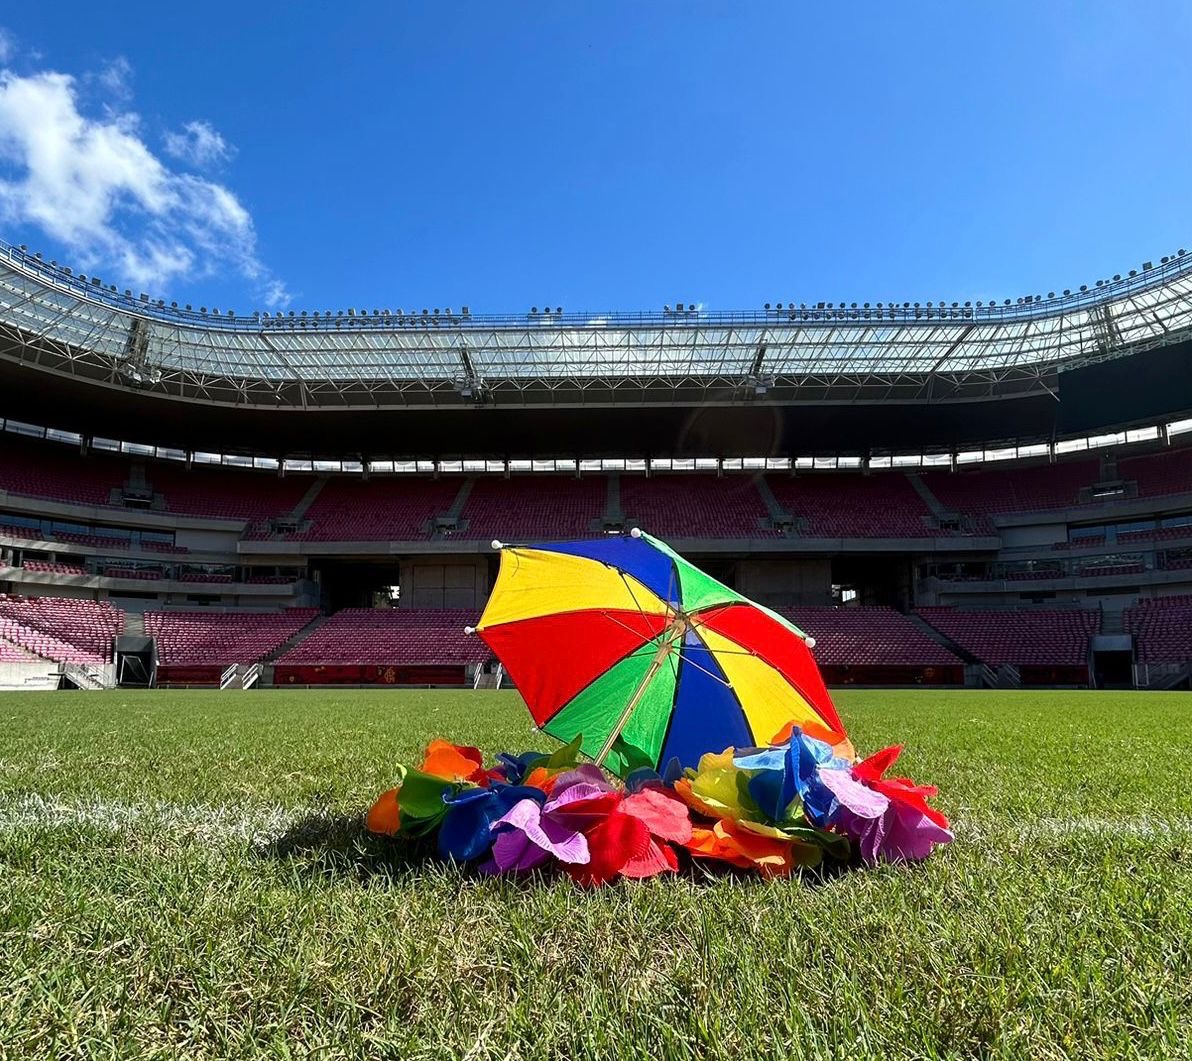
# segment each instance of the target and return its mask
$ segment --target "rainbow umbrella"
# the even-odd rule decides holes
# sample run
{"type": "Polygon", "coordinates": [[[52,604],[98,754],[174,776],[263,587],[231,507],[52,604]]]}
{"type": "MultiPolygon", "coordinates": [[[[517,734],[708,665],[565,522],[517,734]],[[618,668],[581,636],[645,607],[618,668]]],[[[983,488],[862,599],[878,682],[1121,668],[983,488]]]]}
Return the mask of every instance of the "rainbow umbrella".
{"type": "Polygon", "coordinates": [[[846,736],[809,650],[812,641],[785,618],[731,590],[679,556],[661,541],[634,529],[628,536],[521,547],[492,543],[501,550],[499,577],[475,629],[503,663],[539,727],[565,743],[580,738],[582,752],[622,776],[639,767],[658,768],[675,757],[685,766],[695,766],[703,753],[769,744],[793,723],[835,745],[846,736]]]}

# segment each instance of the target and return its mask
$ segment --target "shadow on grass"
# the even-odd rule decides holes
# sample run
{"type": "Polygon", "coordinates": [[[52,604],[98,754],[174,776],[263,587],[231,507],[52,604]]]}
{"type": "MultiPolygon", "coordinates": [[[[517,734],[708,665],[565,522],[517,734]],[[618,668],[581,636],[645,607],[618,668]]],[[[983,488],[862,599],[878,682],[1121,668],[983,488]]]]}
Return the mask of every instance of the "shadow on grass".
{"type": "MultiPolygon", "coordinates": [[[[437,855],[433,841],[398,840],[369,832],[364,824],[364,815],[333,815],[315,812],[298,821],[278,837],[257,847],[256,852],[263,858],[285,862],[314,877],[357,880],[361,883],[381,885],[398,877],[408,878],[422,873],[433,875],[454,872],[463,877],[494,880],[471,865],[454,867],[437,855]]],[[[757,873],[693,859],[680,850],[679,876],[700,887],[726,882],[745,887],[767,887],[779,882],[762,878],[757,873]]],[[[791,879],[809,887],[821,887],[850,872],[857,864],[826,859],[819,867],[797,871],[791,879]]],[[[522,875],[503,875],[498,879],[508,885],[528,889],[540,886],[558,875],[538,870],[522,875]]]]}
{"type": "Polygon", "coordinates": [[[364,883],[379,878],[390,878],[414,871],[431,856],[432,852],[424,843],[396,843],[392,839],[369,832],[365,827],[363,814],[337,815],[315,812],[294,823],[279,837],[257,846],[256,853],[263,858],[287,862],[313,876],[354,879],[364,883]]]}

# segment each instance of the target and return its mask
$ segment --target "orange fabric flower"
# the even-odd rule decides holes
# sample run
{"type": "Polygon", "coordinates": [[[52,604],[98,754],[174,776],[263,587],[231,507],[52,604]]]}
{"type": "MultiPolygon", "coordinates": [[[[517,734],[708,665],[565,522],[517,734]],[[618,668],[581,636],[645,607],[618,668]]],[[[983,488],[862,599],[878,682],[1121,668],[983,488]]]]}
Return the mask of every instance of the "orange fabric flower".
{"type": "Polygon", "coordinates": [[[696,827],[686,848],[694,857],[723,861],[740,868],[754,868],[765,878],[788,876],[795,866],[817,864],[823,853],[813,846],[791,839],[762,834],[730,819],[720,819],[709,828],[696,827]]]}
{"type": "Polygon", "coordinates": [[[383,793],[376,801],[368,813],[366,820],[366,828],[371,832],[392,837],[400,831],[400,814],[398,802],[398,788],[393,788],[383,793]]]}
{"type": "Polygon", "coordinates": [[[535,767],[521,783],[522,785],[537,788],[549,794],[554,788],[555,779],[559,774],[550,772],[544,767],[535,767]]]}
{"type": "Polygon", "coordinates": [[[427,746],[425,758],[419,769],[425,773],[453,782],[470,782],[486,787],[488,780],[479,748],[467,746],[457,746],[445,740],[438,739],[433,741],[427,746]]]}

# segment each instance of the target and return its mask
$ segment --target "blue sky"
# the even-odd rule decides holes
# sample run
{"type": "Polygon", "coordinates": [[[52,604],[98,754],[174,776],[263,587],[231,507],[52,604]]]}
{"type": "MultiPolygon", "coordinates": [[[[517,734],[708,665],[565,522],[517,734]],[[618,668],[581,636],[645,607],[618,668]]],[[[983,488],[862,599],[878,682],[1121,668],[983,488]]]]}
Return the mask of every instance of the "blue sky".
{"type": "Polygon", "coordinates": [[[1079,286],[1192,244],[1192,6],[1184,1],[960,4],[632,3],[345,3],[44,4],[0,12],[0,236],[152,295],[233,309],[470,306],[473,311],[524,311],[534,304],[585,310],[654,308],[681,300],[729,310],[776,301],[1002,298],[1079,286]]]}

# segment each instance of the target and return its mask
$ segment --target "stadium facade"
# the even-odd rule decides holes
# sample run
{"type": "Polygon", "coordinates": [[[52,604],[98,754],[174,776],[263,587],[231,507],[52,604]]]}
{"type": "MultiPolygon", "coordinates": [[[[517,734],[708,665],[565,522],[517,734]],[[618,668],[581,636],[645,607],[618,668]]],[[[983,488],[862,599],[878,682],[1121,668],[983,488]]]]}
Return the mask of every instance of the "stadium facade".
{"type": "Polygon", "coordinates": [[[1137,685],[1163,688],[1189,681],[1192,648],[1192,432],[1192,256],[1183,251],[1078,289],[990,302],[769,303],[756,312],[716,313],[679,303],[655,313],[574,314],[549,306],[510,316],[476,316],[464,309],[362,309],[253,315],[164,303],[4,245],[0,250],[0,635],[0,665],[15,683],[101,684],[115,680],[224,681],[448,683],[489,679],[483,649],[458,631],[483,602],[495,570],[489,541],[613,534],[639,524],[667,538],[741,591],[794,614],[816,634],[827,675],[838,682],[1137,685]]]}

